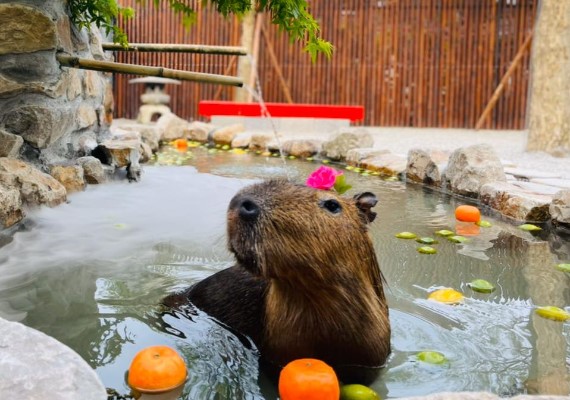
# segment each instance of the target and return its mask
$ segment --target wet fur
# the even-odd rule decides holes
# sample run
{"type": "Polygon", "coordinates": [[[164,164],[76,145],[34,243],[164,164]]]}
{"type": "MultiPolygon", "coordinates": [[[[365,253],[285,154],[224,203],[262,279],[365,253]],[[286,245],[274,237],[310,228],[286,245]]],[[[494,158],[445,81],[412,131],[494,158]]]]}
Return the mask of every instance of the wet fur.
{"type": "Polygon", "coordinates": [[[367,225],[376,216],[370,209],[377,203],[373,194],[365,193],[352,199],[341,197],[331,192],[317,190],[283,181],[269,181],[245,188],[233,198],[228,210],[228,244],[237,261],[235,266],[220,272],[200,282],[185,292],[171,297],[166,301],[170,306],[191,301],[199,308],[236,330],[251,337],[258,347],[264,361],[281,367],[293,359],[309,357],[322,359],[334,367],[344,382],[370,383],[390,353],[390,329],[387,306],[382,284],[382,278],[375,252],[367,232],[367,225]],[[254,202],[262,210],[254,222],[240,217],[239,207],[246,201],[254,202]],[[326,206],[332,201],[341,206],[340,212],[331,212],[326,206]]]}

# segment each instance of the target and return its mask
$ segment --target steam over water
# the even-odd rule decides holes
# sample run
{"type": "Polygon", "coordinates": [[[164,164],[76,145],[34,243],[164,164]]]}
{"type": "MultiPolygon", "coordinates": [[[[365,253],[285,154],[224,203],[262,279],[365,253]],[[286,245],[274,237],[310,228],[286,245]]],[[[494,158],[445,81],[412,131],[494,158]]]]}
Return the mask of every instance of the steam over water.
{"type": "MultiPolygon", "coordinates": [[[[246,338],[235,335],[192,306],[182,312],[166,313],[159,305],[162,298],[232,264],[225,242],[226,212],[230,199],[240,188],[260,178],[289,176],[301,182],[318,165],[289,161],[287,174],[280,159],[244,156],[197,155],[189,161],[196,167],[146,167],[140,183],[117,182],[90,187],[84,192],[71,195],[69,205],[30,211],[24,224],[6,238],[9,243],[0,248],[0,315],[43,331],[73,348],[96,370],[106,386],[125,394],[129,392],[123,377],[135,352],[147,346],[164,343],[179,349],[191,368],[182,399],[276,399],[274,387],[258,377],[257,350],[246,338]]],[[[533,311],[536,305],[570,305],[569,277],[551,266],[564,261],[551,251],[548,243],[537,239],[511,225],[484,215],[494,225],[460,245],[440,239],[435,256],[417,253],[418,243],[394,238],[395,233],[409,230],[421,236],[434,236],[435,230],[456,228],[452,210],[461,201],[417,187],[365,177],[346,171],[347,181],[355,187],[348,195],[368,190],[378,195],[377,219],[371,226],[371,233],[386,282],[392,325],[392,354],[379,379],[371,386],[385,398],[425,394],[441,391],[485,390],[504,395],[555,390],[547,383],[567,381],[570,340],[570,325],[538,318],[533,311]],[[449,286],[466,294],[465,304],[451,307],[425,300],[430,290],[449,286]],[[449,361],[443,366],[427,365],[416,360],[418,352],[428,350],[442,352],[449,361]],[[487,279],[498,288],[492,294],[477,294],[466,285],[475,278],[487,279]],[[549,382],[548,376],[560,377],[549,382]]]]}

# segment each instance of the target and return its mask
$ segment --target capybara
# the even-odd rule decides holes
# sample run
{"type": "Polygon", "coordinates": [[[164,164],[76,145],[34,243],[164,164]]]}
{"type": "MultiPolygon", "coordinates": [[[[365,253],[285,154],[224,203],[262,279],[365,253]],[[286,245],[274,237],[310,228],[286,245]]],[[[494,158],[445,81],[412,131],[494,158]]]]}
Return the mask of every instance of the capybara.
{"type": "Polygon", "coordinates": [[[343,382],[368,383],[374,379],[390,353],[390,328],[387,305],[383,289],[383,280],[372,243],[367,232],[367,224],[373,221],[376,215],[371,209],[377,202],[375,195],[368,192],[349,198],[342,197],[331,191],[323,191],[281,180],[272,180],[245,187],[231,199],[227,215],[227,232],[229,249],[236,258],[235,266],[225,269],[198,283],[184,292],[168,297],[164,304],[172,306],[190,301],[197,307],[235,330],[249,336],[259,349],[262,361],[278,368],[297,358],[315,358],[323,360],[333,367],[343,382]]]}

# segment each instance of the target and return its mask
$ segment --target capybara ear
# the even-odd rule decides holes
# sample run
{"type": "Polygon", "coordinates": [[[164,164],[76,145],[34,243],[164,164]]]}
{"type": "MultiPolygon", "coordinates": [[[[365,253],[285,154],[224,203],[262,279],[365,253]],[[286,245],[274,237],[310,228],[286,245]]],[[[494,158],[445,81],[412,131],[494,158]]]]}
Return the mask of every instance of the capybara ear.
{"type": "Polygon", "coordinates": [[[369,192],[364,192],[358,194],[354,196],[355,203],[360,212],[362,218],[365,223],[370,223],[374,221],[377,214],[370,209],[375,206],[378,201],[376,197],[373,193],[369,192]]]}

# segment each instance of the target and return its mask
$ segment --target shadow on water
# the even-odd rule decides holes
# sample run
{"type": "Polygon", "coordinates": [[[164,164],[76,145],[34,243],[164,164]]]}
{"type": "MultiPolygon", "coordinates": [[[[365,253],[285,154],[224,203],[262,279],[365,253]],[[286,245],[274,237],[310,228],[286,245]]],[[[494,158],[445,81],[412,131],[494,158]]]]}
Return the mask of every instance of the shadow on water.
{"type": "MultiPolygon", "coordinates": [[[[287,173],[280,159],[195,150],[185,161],[193,167],[148,167],[140,184],[112,183],[71,196],[71,204],[33,211],[25,223],[0,239],[0,316],[40,329],[76,350],[97,372],[106,386],[126,395],[129,391],[123,376],[136,352],[149,345],[164,344],[174,347],[185,357],[191,372],[180,399],[276,399],[275,388],[263,374],[258,378],[258,353],[248,340],[231,332],[201,312],[190,307],[182,313],[165,312],[159,305],[164,296],[186,287],[232,264],[232,258],[225,248],[225,212],[232,194],[255,179],[286,176],[301,182],[317,165],[287,161],[287,173]]],[[[395,233],[409,230],[421,236],[434,236],[435,230],[457,228],[452,209],[461,201],[421,188],[345,172],[355,191],[373,191],[379,198],[377,223],[372,224],[371,233],[388,286],[387,291],[391,312],[393,352],[385,369],[373,386],[385,399],[443,391],[490,391],[504,396],[520,393],[569,394],[570,324],[541,319],[533,311],[535,306],[552,305],[566,308],[570,302],[570,277],[552,267],[559,262],[568,262],[568,243],[555,235],[536,237],[489,215],[484,216],[494,224],[460,245],[440,239],[435,256],[417,253],[417,242],[394,238],[395,233]],[[466,295],[465,303],[453,307],[426,300],[429,291],[442,287],[453,287],[466,295]],[[417,361],[417,353],[426,350],[441,351],[449,361],[440,367],[417,361]],[[472,292],[466,284],[477,277],[491,281],[497,288],[491,295],[472,292]]]]}

